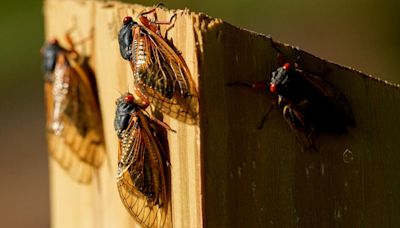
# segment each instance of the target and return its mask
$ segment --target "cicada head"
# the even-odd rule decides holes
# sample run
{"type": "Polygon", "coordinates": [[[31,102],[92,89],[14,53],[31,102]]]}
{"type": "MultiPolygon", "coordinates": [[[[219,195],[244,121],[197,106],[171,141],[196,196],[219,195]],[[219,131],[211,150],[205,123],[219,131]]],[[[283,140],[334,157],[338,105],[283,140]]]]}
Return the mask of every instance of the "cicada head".
{"type": "Polygon", "coordinates": [[[114,128],[120,138],[121,136],[122,131],[126,129],[128,127],[131,115],[131,114],[136,112],[138,108],[137,104],[134,103],[134,96],[130,93],[125,93],[115,101],[117,106],[116,109],[116,113],[114,123],[114,128]]]}
{"type": "Polygon", "coordinates": [[[291,88],[290,85],[293,80],[292,80],[295,75],[293,75],[297,72],[293,69],[289,63],[285,63],[282,67],[280,67],[272,73],[272,75],[270,85],[270,92],[273,93],[284,96],[288,93],[291,88]]]}
{"type": "Polygon", "coordinates": [[[44,46],[41,50],[42,58],[43,59],[42,66],[47,80],[47,75],[48,75],[54,70],[57,59],[58,54],[64,50],[59,44],[57,40],[58,39],[50,39],[44,46]]]}
{"type": "Polygon", "coordinates": [[[118,40],[120,49],[120,53],[123,58],[127,60],[131,60],[132,56],[132,48],[131,46],[133,41],[132,28],[134,26],[139,25],[130,16],[126,16],[123,20],[123,24],[119,32],[118,36],[118,40]]]}

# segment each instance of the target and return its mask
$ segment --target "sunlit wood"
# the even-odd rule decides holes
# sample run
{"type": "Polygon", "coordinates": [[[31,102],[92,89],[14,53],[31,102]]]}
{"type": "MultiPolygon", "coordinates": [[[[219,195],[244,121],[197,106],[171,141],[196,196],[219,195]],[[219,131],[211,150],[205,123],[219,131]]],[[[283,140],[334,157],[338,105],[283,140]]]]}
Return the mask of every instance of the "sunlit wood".
{"type": "MultiPolygon", "coordinates": [[[[317,135],[314,143],[319,152],[307,151],[289,128],[277,107],[272,110],[261,130],[257,129],[263,114],[269,110],[273,98],[265,91],[256,91],[243,87],[230,87],[225,84],[236,81],[253,82],[270,79],[270,73],[278,67],[278,62],[271,38],[266,36],[236,27],[220,20],[186,10],[178,10],[176,24],[169,33],[169,37],[185,60],[199,92],[200,108],[200,126],[187,125],[165,116],[164,120],[178,133],[168,133],[171,162],[171,219],[174,227],[394,227],[399,225],[400,189],[398,185],[400,154],[400,108],[400,90],[398,86],[365,75],[355,70],[328,62],[294,48],[277,43],[286,57],[294,59],[300,54],[300,67],[304,70],[323,77],[346,96],[353,111],[357,126],[346,135],[317,135]]],[[[71,36],[78,40],[87,37],[93,28],[94,38],[77,47],[79,51],[89,53],[97,77],[107,148],[107,159],[91,185],[80,185],[74,182],[55,164],[51,163],[51,192],[52,228],[73,227],[135,227],[135,223],[120,201],[115,181],[117,166],[117,138],[113,128],[115,100],[122,93],[133,90],[132,73],[128,63],[120,57],[116,35],[125,15],[130,15],[135,19],[144,7],[116,2],[46,0],[44,8],[47,39],[55,36],[61,40],[67,29],[75,28],[71,36]]],[[[159,19],[166,21],[173,15],[171,11],[157,10],[159,19]]]]}

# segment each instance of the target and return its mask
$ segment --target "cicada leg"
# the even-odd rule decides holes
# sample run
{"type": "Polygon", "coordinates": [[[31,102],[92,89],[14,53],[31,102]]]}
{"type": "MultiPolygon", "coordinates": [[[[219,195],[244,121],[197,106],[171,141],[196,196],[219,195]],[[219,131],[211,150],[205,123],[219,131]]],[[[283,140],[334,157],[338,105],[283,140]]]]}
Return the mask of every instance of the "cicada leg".
{"type": "MultiPolygon", "coordinates": [[[[151,30],[152,30],[157,33],[160,37],[162,37],[159,25],[168,25],[170,26],[166,29],[165,34],[163,38],[167,41],[168,39],[167,40],[169,30],[173,28],[175,24],[177,16],[177,15],[175,12],[173,15],[170,19],[169,21],[158,21],[157,16],[156,12],[155,14],[156,9],[160,7],[161,6],[165,6],[162,4],[158,4],[156,7],[146,12],[141,13],[140,16],[142,17],[142,21],[144,19],[143,16],[152,13],[154,13],[154,20],[152,21],[148,21],[150,20],[146,19],[143,21],[142,22],[148,23],[156,26],[150,26],[151,30]]],[[[182,54],[177,50],[175,50],[178,55],[182,54]]]]}
{"type": "MultiPolygon", "coordinates": [[[[69,46],[69,50],[70,52],[76,54],[74,55],[78,55],[78,53],[76,49],[76,47],[85,43],[93,38],[94,29],[93,28],[90,30],[90,34],[86,37],[85,37],[78,41],[74,41],[71,35],[72,31],[76,28],[71,28],[73,29],[68,30],[65,35],[65,39],[69,46]]],[[[80,53],[83,55],[85,55],[85,53],[80,53]]]]}
{"type": "Polygon", "coordinates": [[[272,110],[273,110],[274,105],[275,106],[273,102],[270,106],[270,108],[268,110],[263,116],[260,122],[260,124],[258,128],[259,130],[263,128],[264,123],[272,110]]]}
{"type": "Polygon", "coordinates": [[[304,125],[300,119],[296,115],[294,110],[290,108],[290,106],[289,105],[285,105],[283,108],[283,115],[285,119],[292,128],[296,130],[300,130],[304,131],[304,125]]]}
{"type": "MultiPolygon", "coordinates": [[[[167,39],[167,37],[169,30],[173,28],[175,24],[177,16],[175,12],[174,15],[171,17],[169,22],[163,24],[166,24],[171,25],[166,29],[164,37],[166,41],[167,39]],[[173,21],[174,19],[174,23],[173,21]]],[[[179,55],[182,53],[178,52],[176,53],[179,55]]],[[[160,22],[156,23],[159,24],[160,24],[160,22]]]]}
{"type": "Polygon", "coordinates": [[[170,19],[170,21],[160,21],[156,20],[151,22],[151,23],[159,25],[172,25],[166,29],[169,30],[172,26],[173,28],[174,23],[172,23],[175,18],[176,21],[176,13],[174,13],[174,14],[170,19]]]}
{"type": "MultiPolygon", "coordinates": [[[[225,84],[228,86],[242,86],[249,87],[253,89],[269,90],[268,89],[269,83],[265,80],[262,81],[254,83],[249,83],[238,81],[233,82],[225,84]]],[[[264,124],[270,113],[275,105],[275,101],[274,103],[273,101],[268,110],[263,116],[257,129],[262,129],[264,124]]]]}
{"type": "MultiPolygon", "coordinates": [[[[181,56],[181,52],[175,48],[174,44],[173,46],[170,40],[168,40],[168,33],[175,25],[175,24],[177,17],[176,13],[174,13],[172,17],[171,17],[169,21],[156,21],[150,23],[155,24],[158,26],[161,25],[169,25],[165,32],[163,39],[168,42],[168,43],[174,50],[177,54],[179,56],[181,56]]],[[[159,30],[158,31],[160,36],[162,36],[159,30]]]]}
{"type": "Polygon", "coordinates": [[[165,5],[161,3],[157,5],[152,9],[148,11],[140,13],[139,15],[142,16],[155,12],[157,8],[161,8],[166,6],[165,5]]]}
{"type": "Polygon", "coordinates": [[[285,105],[283,109],[283,115],[285,119],[289,126],[293,129],[300,141],[304,142],[308,148],[311,148],[317,151],[312,139],[313,129],[306,126],[303,119],[302,120],[301,114],[296,111],[289,106],[290,105],[285,105]]]}
{"type": "Polygon", "coordinates": [[[134,90],[135,95],[138,97],[139,97],[140,102],[137,104],[144,109],[148,107],[150,105],[150,101],[148,97],[143,93],[143,89],[139,86],[141,85],[135,85],[134,90]]]}
{"type": "MultiPolygon", "coordinates": [[[[140,13],[139,15],[139,19],[144,25],[148,27],[154,32],[161,36],[161,31],[160,33],[159,25],[170,25],[172,22],[173,18],[177,17],[175,13],[170,19],[170,21],[158,21],[156,12],[156,9],[164,6],[163,4],[159,4],[152,9],[148,11],[140,13]],[[148,18],[144,16],[149,14],[153,13],[154,15],[154,19],[152,20],[146,19],[148,18]]],[[[170,28],[166,29],[169,30],[170,28]]]]}
{"type": "Polygon", "coordinates": [[[176,130],[172,129],[168,124],[158,119],[152,115],[150,115],[147,111],[143,109],[143,113],[144,111],[150,119],[154,121],[154,122],[160,126],[165,129],[173,132],[176,133],[176,130]]]}

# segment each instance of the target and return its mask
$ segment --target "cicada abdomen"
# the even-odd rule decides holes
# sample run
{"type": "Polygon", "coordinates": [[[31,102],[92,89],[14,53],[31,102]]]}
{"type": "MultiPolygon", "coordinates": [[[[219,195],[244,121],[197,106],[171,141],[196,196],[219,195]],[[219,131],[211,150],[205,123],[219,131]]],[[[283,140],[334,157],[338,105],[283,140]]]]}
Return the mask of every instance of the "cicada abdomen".
{"type": "Polygon", "coordinates": [[[119,139],[118,164],[117,184],[121,200],[128,211],[139,223],[146,227],[161,227],[165,224],[168,207],[167,184],[168,171],[167,160],[167,153],[156,131],[156,122],[142,112],[142,108],[134,103],[134,98],[132,94],[127,93],[119,98],[116,102],[116,114],[114,123],[115,129],[119,139]]]}
{"type": "Polygon", "coordinates": [[[68,50],[60,46],[56,40],[52,40],[46,44],[42,50],[43,58],[43,66],[45,73],[45,95],[47,119],[46,123],[49,155],[55,160],[78,182],[87,183],[91,181],[94,169],[99,168],[102,163],[104,155],[104,142],[100,109],[93,74],[87,66],[78,62],[79,57],[74,50],[68,50]]]}
{"type": "Polygon", "coordinates": [[[199,118],[198,113],[199,107],[197,90],[185,61],[182,57],[160,34],[159,24],[166,24],[164,23],[155,21],[151,21],[143,15],[156,10],[154,9],[148,12],[142,13],[139,18],[141,25],[134,21],[129,16],[124,18],[119,34],[120,53],[123,58],[129,61],[133,72],[134,82],[141,99],[150,100],[151,104],[166,114],[174,118],[189,124],[197,124],[199,118]]]}

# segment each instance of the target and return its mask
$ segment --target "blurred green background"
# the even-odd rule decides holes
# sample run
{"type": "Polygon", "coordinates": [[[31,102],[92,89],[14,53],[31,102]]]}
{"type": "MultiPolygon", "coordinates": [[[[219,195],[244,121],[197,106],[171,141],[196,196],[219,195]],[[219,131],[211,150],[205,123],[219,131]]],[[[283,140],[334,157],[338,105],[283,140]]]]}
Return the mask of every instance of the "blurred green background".
{"type": "MultiPolygon", "coordinates": [[[[0,192],[0,227],[50,227],[47,156],[44,132],[44,113],[39,49],[43,42],[43,25],[42,2],[35,0],[14,0],[0,3],[0,43],[1,47],[0,62],[1,75],[0,80],[0,147],[1,151],[0,168],[1,185],[0,192]]],[[[210,0],[194,1],[176,0],[178,1],[163,1],[169,8],[187,8],[226,20],[232,24],[270,35],[276,40],[291,44],[325,59],[349,66],[371,75],[394,82],[400,83],[398,62],[400,58],[400,17],[398,13],[400,9],[400,1],[392,0],[328,0],[324,1],[312,0],[238,0],[234,1],[220,0],[210,0]]],[[[148,6],[157,4],[161,1],[135,1],[148,6]]]]}

